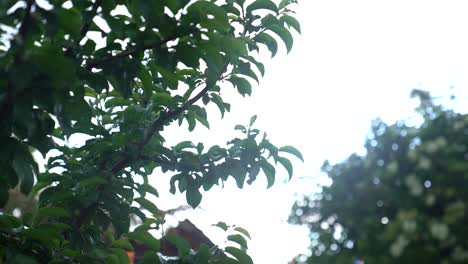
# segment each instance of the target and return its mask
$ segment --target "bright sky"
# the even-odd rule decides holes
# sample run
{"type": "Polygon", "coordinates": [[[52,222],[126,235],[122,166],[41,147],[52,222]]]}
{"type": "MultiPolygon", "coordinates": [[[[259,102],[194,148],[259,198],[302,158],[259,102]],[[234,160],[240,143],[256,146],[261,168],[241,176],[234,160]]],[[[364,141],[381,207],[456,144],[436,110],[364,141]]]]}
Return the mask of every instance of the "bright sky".
{"type": "MultiPolygon", "coordinates": [[[[307,252],[307,230],[297,227],[289,226],[286,221],[296,193],[311,193],[315,182],[324,181],[319,168],[326,158],[337,163],[353,152],[360,151],[370,127],[371,120],[380,117],[389,122],[410,117],[415,103],[409,99],[410,91],[414,88],[429,90],[435,95],[449,96],[451,85],[461,100],[465,100],[468,83],[468,19],[466,12],[468,6],[467,1],[395,0],[390,1],[370,0],[331,0],[323,1],[301,0],[298,10],[298,18],[302,25],[303,35],[296,36],[294,50],[286,57],[284,49],[278,57],[266,63],[267,73],[249,100],[233,96],[230,102],[234,105],[231,113],[221,122],[216,109],[211,112],[210,118],[212,130],[200,129],[195,132],[196,137],[209,144],[222,144],[232,137],[234,124],[247,122],[251,115],[258,114],[257,126],[268,133],[270,139],[277,145],[294,145],[302,151],[306,160],[304,164],[296,162],[294,179],[289,183],[283,183],[287,173],[279,168],[279,179],[273,188],[266,190],[264,180],[257,181],[252,187],[242,190],[229,186],[222,190],[209,191],[204,197],[199,211],[181,213],[180,218],[187,217],[200,226],[209,236],[218,237],[219,231],[208,226],[220,220],[246,227],[253,237],[249,251],[256,263],[286,263],[300,252],[307,252]]],[[[169,208],[176,206],[179,200],[170,195],[162,194],[161,201],[165,201],[169,208]]],[[[172,130],[166,133],[175,141],[184,139],[184,135],[172,134],[172,130]]],[[[160,186],[168,182],[159,178],[154,182],[160,186]]],[[[193,139],[194,134],[185,137],[193,139]]]]}

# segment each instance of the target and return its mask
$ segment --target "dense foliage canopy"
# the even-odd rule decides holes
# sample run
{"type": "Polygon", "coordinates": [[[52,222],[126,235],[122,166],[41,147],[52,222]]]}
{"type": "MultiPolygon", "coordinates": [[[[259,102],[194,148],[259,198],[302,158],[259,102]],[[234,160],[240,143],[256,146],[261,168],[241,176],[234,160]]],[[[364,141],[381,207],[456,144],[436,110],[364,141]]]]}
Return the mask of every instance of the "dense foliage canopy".
{"type": "Polygon", "coordinates": [[[323,169],[332,181],[331,186],[323,186],[323,191],[304,198],[294,205],[290,221],[294,223],[308,225],[311,231],[311,253],[306,263],[351,263],[357,260],[362,260],[367,263],[466,263],[468,259],[468,229],[466,225],[468,221],[467,207],[468,195],[467,191],[468,183],[468,115],[444,109],[433,101],[426,92],[414,91],[421,101],[418,111],[423,120],[422,125],[415,127],[409,126],[402,122],[390,125],[377,121],[373,124],[372,132],[365,145],[367,153],[363,156],[353,155],[343,162],[335,165],[324,164],[323,169]]]}
{"type": "MultiPolygon", "coordinates": [[[[271,186],[275,180],[275,163],[279,162],[292,175],[292,167],[284,152],[303,158],[295,148],[288,146],[277,148],[253,126],[254,116],[248,127],[236,126],[242,136],[231,140],[225,145],[205,149],[202,143],[186,141],[168,147],[161,132],[174,121],[187,124],[191,132],[198,123],[208,127],[206,105],[215,104],[223,114],[231,108],[222,95],[222,90],[235,88],[243,96],[251,94],[252,83],[264,74],[264,66],[258,59],[258,50],[268,49],[274,57],[278,49],[278,41],[282,41],[289,52],[294,41],[289,29],[301,30],[289,6],[295,0],[283,0],[278,3],[267,0],[247,1],[241,0],[211,1],[169,0],[41,0],[7,0],[0,3],[0,209],[0,263],[128,263],[126,251],[132,250],[129,241],[136,240],[153,249],[145,255],[144,263],[167,262],[158,252],[160,241],[150,234],[150,230],[159,229],[164,217],[151,200],[151,195],[158,196],[158,189],[164,188],[185,193],[189,204],[195,208],[202,199],[201,189],[207,191],[233,176],[239,188],[255,181],[261,170],[271,186]],[[170,186],[150,186],[148,179],[157,167],[171,177],[170,186]],[[15,204],[18,190],[34,202],[28,207],[15,204]],[[77,136],[88,139],[79,146],[69,144],[70,137],[77,136]],[[130,217],[138,218],[142,225],[130,231],[130,217]],[[46,164],[37,164],[33,153],[46,157],[46,164]]],[[[175,240],[180,256],[176,263],[251,263],[251,258],[246,253],[248,233],[241,228],[218,224],[225,230],[231,243],[222,249],[224,258],[213,258],[219,249],[203,247],[198,252],[188,249],[185,243],[175,240]]]]}

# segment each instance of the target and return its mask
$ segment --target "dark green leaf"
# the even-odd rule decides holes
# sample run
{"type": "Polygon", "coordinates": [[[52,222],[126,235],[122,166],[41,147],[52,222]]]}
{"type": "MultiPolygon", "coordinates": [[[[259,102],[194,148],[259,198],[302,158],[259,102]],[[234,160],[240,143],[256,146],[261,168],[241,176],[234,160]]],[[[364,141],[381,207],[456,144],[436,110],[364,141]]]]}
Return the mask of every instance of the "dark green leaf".
{"type": "Polygon", "coordinates": [[[167,262],[161,262],[160,258],[159,258],[155,252],[146,252],[144,255],[143,260],[143,264],[163,264],[167,262]]]}
{"type": "Polygon", "coordinates": [[[179,143],[173,148],[177,151],[180,151],[187,148],[195,148],[195,145],[190,141],[184,141],[179,143]]]}
{"type": "Polygon", "coordinates": [[[283,41],[287,49],[288,54],[291,50],[293,45],[293,38],[291,34],[287,29],[280,25],[275,24],[268,27],[268,29],[272,31],[280,37],[283,41]]]}
{"type": "Polygon", "coordinates": [[[246,252],[237,248],[233,247],[227,247],[226,246],[225,251],[235,257],[240,263],[245,264],[253,264],[253,263],[252,259],[248,256],[246,252]]]}
{"type": "Polygon", "coordinates": [[[58,207],[43,207],[38,210],[36,218],[42,219],[46,217],[69,217],[70,215],[64,208],[58,207]]]}
{"type": "Polygon", "coordinates": [[[6,214],[1,214],[0,217],[0,230],[7,230],[20,227],[22,223],[21,224],[21,220],[13,216],[5,215],[6,214]]]}
{"type": "Polygon", "coordinates": [[[31,165],[30,161],[31,159],[30,154],[24,153],[27,151],[18,151],[15,156],[13,163],[13,167],[20,180],[20,187],[22,193],[27,194],[31,191],[34,181],[33,167],[31,165]]]}
{"type": "Polygon", "coordinates": [[[255,122],[257,118],[257,115],[253,115],[250,119],[249,126],[252,126],[255,122]]]}
{"type": "Polygon", "coordinates": [[[254,41],[265,44],[271,53],[272,57],[273,57],[276,55],[278,47],[277,44],[276,40],[268,34],[264,32],[263,32],[254,37],[254,41]]]}
{"type": "Polygon", "coordinates": [[[286,14],[285,14],[279,19],[284,22],[289,26],[293,28],[299,33],[301,33],[301,27],[299,22],[293,17],[286,14]]]}
{"type": "Polygon", "coordinates": [[[159,250],[160,246],[160,241],[154,237],[147,231],[136,231],[138,232],[133,232],[128,234],[128,237],[135,240],[140,242],[154,250],[159,250]]]}
{"type": "Polygon", "coordinates": [[[284,146],[279,149],[280,152],[285,152],[293,155],[300,159],[302,161],[304,161],[302,154],[294,147],[290,146],[284,146]]]}
{"type": "Polygon", "coordinates": [[[158,191],[154,187],[147,183],[145,183],[139,186],[139,190],[143,192],[147,192],[153,194],[154,196],[159,197],[159,195],[158,191]]]}
{"type": "Polygon", "coordinates": [[[194,186],[192,185],[194,184],[189,184],[186,193],[186,199],[189,205],[195,208],[199,205],[202,199],[202,195],[200,192],[198,187],[194,186]]]}
{"type": "Polygon", "coordinates": [[[251,94],[252,90],[251,84],[245,79],[244,78],[236,77],[231,77],[230,81],[236,86],[239,92],[242,96],[249,95],[251,94]]]}
{"type": "Polygon", "coordinates": [[[246,11],[250,13],[255,10],[264,9],[270,10],[276,13],[278,13],[278,8],[275,3],[269,0],[256,0],[246,8],[246,11]]]}
{"type": "Polygon", "coordinates": [[[267,188],[269,188],[274,185],[275,179],[275,170],[274,166],[269,163],[265,160],[263,160],[261,164],[262,169],[266,176],[267,180],[267,188]]]}
{"type": "Polygon", "coordinates": [[[125,249],[131,251],[133,251],[133,247],[131,243],[128,240],[124,239],[119,239],[112,242],[111,246],[114,247],[125,249]]]}
{"type": "Polygon", "coordinates": [[[283,166],[287,171],[289,175],[289,181],[292,178],[293,174],[293,167],[291,163],[288,159],[282,157],[278,157],[277,159],[283,166]]]}
{"type": "Polygon", "coordinates": [[[222,222],[219,222],[213,226],[216,226],[224,230],[225,231],[227,231],[229,227],[226,223],[222,222]]]}
{"type": "Polygon", "coordinates": [[[241,235],[237,234],[233,235],[230,235],[226,238],[229,240],[238,243],[241,247],[243,249],[247,249],[248,247],[246,239],[241,235]]]}
{"type": "Polygon", "coordinates": [[[140,198],[135,198],[134,201],[137,202],[144,208],[154,215],[158,215],[160,213],[158,209],[155,204],[148,200],[142,197],[138,197],[140,198]]]}
{"type": "Polygon", "coordinates": [[[245,229],[241,227],[235,227],[234,230],[241,233],[250,239],[251,239],[250,233],[245,229]]]}
{"type": "Polygon", "coordinates": [[[188,255],[190,252],[190,245],[188,241],[183,238],[171,233],[172,234],[168,234],[165,238],[166,239],[176,246],[178,253],[178,254],[180,257],[184,257],[188,255]]]}

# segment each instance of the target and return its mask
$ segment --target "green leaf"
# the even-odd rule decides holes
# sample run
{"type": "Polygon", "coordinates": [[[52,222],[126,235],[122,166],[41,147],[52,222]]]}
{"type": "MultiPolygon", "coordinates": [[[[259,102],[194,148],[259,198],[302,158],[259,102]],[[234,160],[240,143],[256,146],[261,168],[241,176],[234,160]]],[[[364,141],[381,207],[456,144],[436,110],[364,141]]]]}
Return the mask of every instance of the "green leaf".
{"type": "MultiPolygon", "coordinates": [[[[144,255],[143,260],[143,264],[162,264],[161,260],[160,259],[156,254],[155,252],[146,252],[144,255]]],[[[164,263],[166,263],[165,261],[164,263]]]]}
{"type": "Polygon", "coordinates": [[[70,214],[64,208],[58,207],[41,207],[43,208],[39,208],[38,213],[37,211],[36,219],[43,219],[47,217],[70,217],[70,214]]]}
{"type": "Polygon", "coordinates": [[[157,93],[155,94],[151,97],[153,102],[158,105],[167,106],[172,106],[174,102],[174,98],[168,93],[164,93],[160,92],[162,93],[157,93]]]}
{"type": "Polygon", "coordinates": [[[190,245],[188,241],[183,238],[176,235],[172,233],[169,233],[165,238],[177,247],[178,254],[180,257],[184,257],[188,255],[190,252],[190,245]]]}
{"type": "Polygon", "coordinates": [[[254,58],[250,56],[245,56],[244,58],[248,60],[250,62],[255,65],[261,74],[263,77],[265,73],[265,68],[263,64],[260,62],[259,62],[254,58]]]}
{"type": "Polygon", "coordinates": [[[73,8],[68,9],[60,8],[57,15],[61,28],[63,29],[68,33],[69,33],[75,36],[79,36],[82,23],[81,16],[80,12],[77,9],[73,8]]]}
{"type": "Polygon", "coordinates": [[[213,226],[215,226],[220,228],[224,230],[225,231],[227,231],[229,227],[226,223],[222,222],[218,222],[218,223],[213,226]]]}
{"type": "Polygon", "coordinates": [[[82,188],[90,186],[94,186],[102,184],[106,184],[107,182],[107,180],[103,178],[99,177],[93,177],[79,182],[78,185],[82,188]]]}
{"type": "Polygon", "coordinates": [[[225,251],[235,257],[240,263],[245,264],[253,264],[253,262],[250,256],[248,256],[246,252],[237,248],[233,247],[227,247],[226,246],[225,251]]]}
{"type": "Polygon", "coordinates": [[[202,199],[202,195],[197,187],[192,184],[189,184],[186,193],[186,199],[189,205],[193,207],[191,208],[196,208],[200,203],[202,199]]]}
{"type": "Polygon", "coordinates": [[[114,256],[117,256],[119,264],[130,264],[129,257],[127,253],[127,252],[122,249],[118,248],[112,248],[110,249],[114,256]]]}
{"type": "Polygon", "coordinates": [[[241,227],[235,227],[234,230],[241,233],[250,239],[251,239],[250,233],[245,229],[241,227]]]}
{"type": "Polygon", "coordinates": [[[176,14],[187,5],[190,1],[191,0],[169,0],[165,2],[167,2],[167,5],[174,14],[176,14]]]}
{"type": "Polygon", "coordinates": [[[33,228],[22,230],[21,234],[28,239],[36,240],[41,242],[48,246],[53,246],[53,240],[55,239],[59,239],[60,235],[57,231],[50,228],[44,228],[36,227],[38,228],[33,228]]]}
{"type": "Polygon", "coordinates": [[[247,249],[248,247],[247,242],[245,238],[241,235],[237,234],[233,235],[230,235],[226,238],[229,240],[237,243],[242,247],[240,248],[247,249]]]}
{"type": "Polygon", "coordinates": [[[221,116],[223,119],[224,115],[225,111],[226,111],[224,103],[222,99],[218,94],[212,93],[211,96],[212,96],[212,100],[211,101],[215,103],[218,107],[221,113],[221,116]]]}
{"type": "Polygon", "coordinates": [[[128,100],[124,98],[120,97],[115,97],[108,99],[105,103],[105,107],[108,108],[117,107],[126,106],[130,105],[131,102],[128,100]]]}
{"type": "Polygon", "coordinates": [[[252,89],[251,85],[246,79],[238,77],[231,77],[230,80],[237,88],[239,92],[242,96],[249,95],[251,95],[252,89]]]}
{"type": "Polygon", "coordinates": [[[114,247],[125,249],[131,251],[133,251],[134,250],[132,244],[126,239],[121,238],[121,239],[116,240],[112,242],[111,246],[114,247]]]}
{"type": "Polygon", "coordinates": [[[17,152],[13,161],[13,167],[20,180],[20,189],[22,193],[27,194],[31,191],[32,188],[34,183],[34,179],[33,168],[30,163],[31,158],[29,153],[29,155],[24,151],[17,151],[17,152]]]}
{"type": "Polygon", "coordinates": [[[209,129],[210,128],[209,123],[207,119],[207,114],[205,109],[203,108],[198,108],[194,111],[194,115],[196,119],[197,120],[207,128],[209,129]]]}
{"type": "Polygon", "coordinates": [[[176,55],[180,60],[183,63],[187,66],[190,67],[194,68],[198,68],[200,64],[200,59],[202,54],[201,50],[193,47],[184,43],[181,43],[177,46],[176,51],[176,55]]]}
{"type": "Polygon", "coordinates": [[[140,71],[140,73],[139,77],[143,85],[144,90],[146,94],[146,95],[150,95],[152,93],[153,87],[153,79],[149,71],[143,67],[142,67],[140,71]]]}
{"type": "Polygon", "coordinates": [[[245,126],[241,125],[239,125],[239,124],[235,126],[234,129],[237,130],[241,131],[242,133],[246,133],[247,130],[245,126]]]}
{"type": "Polygon", "coordinates": [[[144,208],[154,215],[158,215],[160,213],[158,209],[155,204],[148,200],[142,197],[137,197],[139,198],[135,198],[134,201],[137,202],[144,208]]]}
{"type": "Polygon", "coordinates": [[[149,184],[148,183],[144,183],[144,184],[139,185],[139,188],[140,192],[147,192],[152,194],[157,197],[159,197],[159,194],[156,188],[155,188],[149,184]]]}
{"type": "Polygon", "coordinates": [[[285,152],[293,155],[300,159],[300,160],[304,162],[303,156],[302,155],[295,147],[291,146],[284,146],[279,149],[280,152],[285,152]]]}
{"type": "Polygon", "coordinates": [[[14,257],[7,263],[12,264],[37,264],[38,262],[33,258],[32,258],[29,256],[21,254],[16,254],[18,255],[14,255],[14,257]]]}
{"type": "Polygon", "coordinates": [[[7,186],[0,186],[0,208],[3,208],[8,201],[9,197],[9,188],[8,190],[7,186]]]}
{"type": "Polygon", "coordinates": [[[279,19],[284,22],[289,26],[293,28],[300,34],[301,34],[301,27],[299,22],[293,17],[286,14],[285,14],[279,19]]]}
{"type": "Polygon", "coordinates": [[[5,214],[1,214],[0,217],[0,230],[7,230],[20,227],[22,223],[21,224],[21,220],[13,216],[10,216],[5,214]]]}
{"type": "MultiPolygon", "coordinates": [[[[222,8],[215,4],[207,1],[196,1],[187,8],[187,12],[186,16],[187,22],[200,23],[201,26],[205,27],[210,30],[214,29],[221,30],[225,29],[229,27],[229,20],[226,11],[222,8]],[[209,15],[214,16],[209,19],[209,15]]],[[[181,21],[186,21],[183,17],[181,21]]]]}
{"type": "Polygon", "coordinates": [[[293,167],[290,161],[287,159],[283,157],[278,157],[277,159],[287,171],[289,175],[289,181],[292,178],[293,174],[293,167]]]}
{"type": "Polygon", "coordinates": [[[175,150],[179,152],[184,149],[191,148],[195,148],[195,145],[190,141],[185,141],[178,143],[174,148],[175,150]]]}
{"type": "Polygon", "coordinates": [[[134,232],[128,234],[128,237],[144,244],[144,245],[149,247],[154,250],[159,250],[160,246],[160,241],[154,237],[147,231],[140,231],[142,230],[134,232]]]}
{"type": "Polygon", "coordinates": [[[272,58],[273,57],[276,55],[278,47],[277,44],[276,40],[271,36],[268,34],[264,32],[263,32],[255,36],[253,40],[257,42],[265,44],[271,53],[272,58]]]}
{"type": "Polygon", "coordinates": [[[253,115],[250,119],[249,126],[252,126],[255,122],[257,118],[257,115],[253,115]]]}
{"type": "Polygon", "coordinates": [[[253,79],[258,83],[259,83],[259,80],[257,76],[254,71],[253,72],[250,66],[250,63],[246,63],[248,62],[244,63],[241,63],[238,67],[238,72],[243,75],[247,76],[253,79]]]}
{"type": "Polygon", "coordinates": [[[293,0],[281,0],[281,2],[280,2],[278,7],[281,9],[282,9],[288,6],[293,0]]]}
{"type": "Polygon", "coordinates": [[[249,5],[246,9],[247,12],[250,13],[255,10],[263,9],[270,10],[276,13],[279,13],[278,8],[275,3],[269,0],[255,0],[257,1],[253,1],[253,3],[249,5]]]}
{"type": "Polygon", "coordinates": [[[205,244],[202,243],[198,251],[197,256],[197,260],[196,264],[202,264],[209,263],[210,254],[209,251],[209,247],[205,244]]]}
{"type": "Polygon", "coordinates": [[[269,163],[265,160],[263,160],[263,161],[261,164],[262,169],[266,176],[267,180],[267,188],[269,188],[274,185],[275,179],[275,170],[274,166],[269,163]]]}
{"type": "Polygon", "coordinates": [[[287,49],[288,54],[291,50],[293,45],[293,38],[291,34],[287,29],[280,25],[275,24],[269,26],[268,29],[272,31],[280,37],[283,41],[287,49]]]}

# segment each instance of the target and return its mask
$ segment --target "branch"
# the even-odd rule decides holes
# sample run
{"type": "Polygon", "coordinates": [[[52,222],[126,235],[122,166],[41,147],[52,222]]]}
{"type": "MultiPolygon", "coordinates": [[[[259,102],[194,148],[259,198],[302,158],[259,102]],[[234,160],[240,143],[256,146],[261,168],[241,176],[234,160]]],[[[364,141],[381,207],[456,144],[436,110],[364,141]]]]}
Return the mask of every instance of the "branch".
{"type": "MultiPolygon", "coordinates": [[[[80,38],[76,41],[74,45],[79,45],[79,44],[86,35],[93,21],[93,20],[97,13],[98,7],[102,4],[103,0],[95,0],[91,11],[91,15],[89,18],[89,20],[84,23],[83,24],[80,29],[80,38]]],[[[64,54],[71,57],[73,54],[73,47],[71,46],[65,50],[64,54]]]]}
{"type": "Polygon", "coordinates": [[[29,20],[31,15],[31,11],[32,7],[35,2],[35,0],[30,0],[26,2],[28,3],[27,4],[23,21],[19,30],[19,35],[24,37],[26,34],[29,28],[29,20]]]}
{"type": "Polygon", "coordinates": [[[83,24],[80,30],[81,39],[76,43],[82,42],[80,41],[86,36],[87,32],[88,32],[93,20],[97,13],[97,11],[100,5],[102,4],[103,0],[96,0],[93,5],[91,12],[90,20],[83,24]]]}
{"type": "Polygon", "coordinates": [[[133,55],[135,55],[140,52],[142,52],[146,50],[156,48],[166,44],[168,42],[174,40],[175,40],[180,37],[178,36],[172,36],[165,39],[161,41],[161,42],[143,45],[141,46],[137,46],[136,48],[123,51],[117,54],[108,56],[103,58],[99,60],[92,60],[88,63],[87,63],[85,68],[90,69],[99,65],[116,59],[133,55]]]}
{"type": "Polygon", "coordinates": [[[139,159],[147,161],[151,161],[156,163],[162,165],[169,167],[175,168],[176,164],[176,162],[173,162],[169,160],[166,160],[155,157],[152,157],[141,155],[140,154],[139,159]]]}

